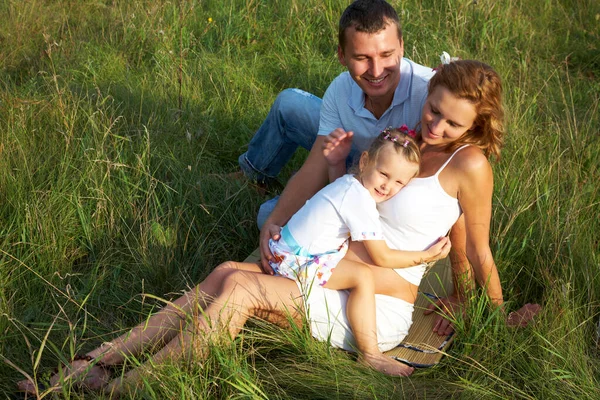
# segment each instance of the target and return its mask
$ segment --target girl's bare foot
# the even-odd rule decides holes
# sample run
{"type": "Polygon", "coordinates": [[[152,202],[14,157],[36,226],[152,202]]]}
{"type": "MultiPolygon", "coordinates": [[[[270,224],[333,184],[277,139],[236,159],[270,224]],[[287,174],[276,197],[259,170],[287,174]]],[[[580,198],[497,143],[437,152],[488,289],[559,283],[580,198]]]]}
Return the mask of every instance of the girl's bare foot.
{"type": "Polygon", "coordinates": [[[50,387],[46,389],[39,387],[36,391],[36,385],[32,381],[28,379],[17,382],[18,390],[29,394],[37,395],[43,392],[49,392],[60,391],[62,384],[68,384],[72,382],[73,386],[87,390],[98,390],[105,386],[111,379],[111,375],[105,366],[86,357],[78,357],[67,366],[61,366],[57,372],[53,374],[50,380],[50,387]]]}
{"type": "Polygon", "coordinates": [[[390,376],[410,376],[414,372],[414,368],[393,359],[382,354],[363,354],[360,358],[361,362],[369,366],[378,371],[390,376]]]}

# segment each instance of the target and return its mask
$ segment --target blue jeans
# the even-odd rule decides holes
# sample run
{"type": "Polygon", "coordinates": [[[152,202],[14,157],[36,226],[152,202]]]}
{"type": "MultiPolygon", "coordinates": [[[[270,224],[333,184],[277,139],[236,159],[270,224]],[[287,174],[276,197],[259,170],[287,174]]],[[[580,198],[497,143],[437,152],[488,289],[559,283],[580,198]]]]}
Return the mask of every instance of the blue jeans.
{"type": "Polygon", "coordinates": [[[274,209],[278,201],[279,197],[278,195],[273,198],[268,200],[261,205],[258,212],[257,217],[257,225],[259,230],[261,229],[267,219],[274,209]]]}
{"type": "MultiPolygon", "coordinates": [[[[265,120],[252,139],[247,152],[240,155],[238,161],[241,169],[247,177],[261,183],[265,183],[277,176],[299,146],[310,150],[316,140],[319,126],[320,111],[322,100],[314,95],[299,89],[286,89],[278,95],[265,120]]],[[[260,229],[277,204],[279,195],[261,204],[257,217],[258,228],[260,229]]],[[[359,150],[352,148],[346,163],[348,170],[352,167],[360,154],[359,150]]]]}
{"type": "Polygon", "coordinates": [[[307,92],[297,89],[286,89],[279,94],[271,108],[265,120],[249,143],[248,151],[240,156],[238,161],[242,171],[249,178],[258,182],[264,182],[275,178],[290,159],[299,145],[308,150],[312,148],[317,136],[321,103],[321,99],[307,92]]]}

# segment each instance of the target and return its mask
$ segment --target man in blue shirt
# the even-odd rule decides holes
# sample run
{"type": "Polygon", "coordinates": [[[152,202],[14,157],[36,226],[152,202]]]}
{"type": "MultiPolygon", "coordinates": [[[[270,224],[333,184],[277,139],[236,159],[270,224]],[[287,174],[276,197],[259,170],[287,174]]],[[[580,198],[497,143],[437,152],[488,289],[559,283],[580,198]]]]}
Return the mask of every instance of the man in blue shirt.
{"type": "Polygon", "coordinates": [[[427,83],[434,72],[403,57],[404,51],[402,34],[397,13],[391,5],[383,0],[358,0],[351,4],[344,12],[340,20],[339,33],[338,59],[348,70],[337,77],[326,91],[323,100],[299,89],[287,89],[279,94],[266,119],[250,142],[248,151],[239,157],[240,167],[246,176],[260,183],[268,183],[274,180],[299,146],[312,150],[304,165],[290,180],[280,198],[264,203],[259,212],[258,223],[261,228],[268,217],[276,210],[271,222],[283,225],[304,202],[328,183],[326,164],[321,152],[324,137],[337,128],[353,133],[352,150],[346,164],[351,165],[355,157],[365,150],[380,131],[389,126],[406,125],[412,129],[419,123],[422,109],[427,93],[427,83]]]}

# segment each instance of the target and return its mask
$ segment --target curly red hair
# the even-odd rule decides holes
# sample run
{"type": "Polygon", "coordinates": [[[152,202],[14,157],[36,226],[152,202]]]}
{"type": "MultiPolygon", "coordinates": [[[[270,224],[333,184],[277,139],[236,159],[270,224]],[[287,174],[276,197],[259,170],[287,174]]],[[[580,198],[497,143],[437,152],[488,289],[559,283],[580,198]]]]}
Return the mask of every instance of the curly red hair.
{"type": "Polygon", "coordinates": [[[433,92],[437,86],[442,86],[447,89],[456,97],[467,100],[475,106],[477,115],[472,128],[448,146],[446,150],[452,152],[462,145],[469,144],[479,147],[487,157],[493,156],[499,159],[502,146],[504,133],[503,128],[503,120],[504,112],[502,102],[502,88],[500,76],[487,64],[473,60],[457,60],[439,67],[429,83],[429,93],[433,92]]]}

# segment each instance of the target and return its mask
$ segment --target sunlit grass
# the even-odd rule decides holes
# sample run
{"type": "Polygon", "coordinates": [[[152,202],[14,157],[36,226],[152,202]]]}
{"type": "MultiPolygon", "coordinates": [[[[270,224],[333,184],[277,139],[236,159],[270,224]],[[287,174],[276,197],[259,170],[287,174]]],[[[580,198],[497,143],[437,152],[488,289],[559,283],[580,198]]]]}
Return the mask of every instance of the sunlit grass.
{"type": "MultiPolygon", "coordinates": [[[[344,69],[335,58],[337,21],[347,1],[282,1],[229,0],[225,1],[46,2],[34,1],[0,1],[0,279],[0,355],[0,393],[9,395],[24,372],[46,383],[53,367],[110,339],[164,304],[156,298],[173,298],[203,278],[218,262],[244,259],[258,244],[255,216],[263,197],[250,187],[222,176],[237,169],[237,160],[280,90],[295,86],[321,96],[333,78],[344,69]]],[[[392,2],[403,20],[406,56],[419,63],[435,66],[443,49],[458,57],[480,59],[494,66],[504,79],[507,135],[501,161],[494,164],[495,188],[491,243],[501,275],[508,312],[528,301],[542,302],[544,309],[534,326],[511,331],[483,300],[474,300],[468,314],[457,323],[458,339],[438,367],[419,371],[409,379],[392,379],[359,366],[352,356],[311,339],[306,329],[284,330],[257,322],[250,325],[239,340],[214,344],[206,359],[149,367],[141,385],[130,394],[136,398],[544,398],[598,398],[600,394],[597,329],[600,311],[599,194],[600,4],[587,0],[517,2],[433,1],[392,2]]],[[[299,166],[306,152],[300,152],[282,174],[284,180],[299,166]]],[[[91,396],[66,389],[72,398],[91,396]]],[[[128,366],[145,360],[129,359],[128,366]]]]}

